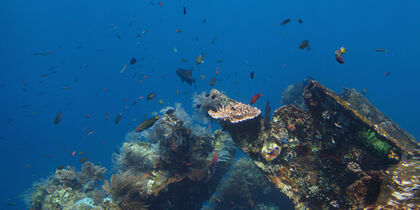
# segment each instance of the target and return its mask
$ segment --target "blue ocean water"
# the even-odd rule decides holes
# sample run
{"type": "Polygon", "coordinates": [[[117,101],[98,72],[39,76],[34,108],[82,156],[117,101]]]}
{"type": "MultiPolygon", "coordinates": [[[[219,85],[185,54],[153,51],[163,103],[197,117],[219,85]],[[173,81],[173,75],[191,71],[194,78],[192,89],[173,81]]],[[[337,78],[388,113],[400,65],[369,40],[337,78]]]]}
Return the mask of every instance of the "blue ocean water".
{"type": "Polygon", "coordinates": [[[214,88],[224,91],[233,98],[248,103],[252,96],[260,92],[264,94],[255,105],[262,109],[268,99],[273,108],[281,106],[281,94],[286,86],[312,76],[328,87],[340,93],[343,87],[361,89],[366,87],[368,99],[388,116],[418,139],[420,132],[417,122],[420,117],[419,89],[416,84],[420,75],[419,47],[420,27],[419,1],[412,0],[406,1],[265,1],[238,0],[228,1],[160,1],[144,1],[134,0],[112,1],[107,0],[37,1],[5,0],[0,3],[0,23],[2,30],[0,37],[0,92],[1,96],[0,147],[0,158],[2,162],[0,208],[21,209],[25,207],[20,195],[36,180],[54,173],[57,166],[70,164],[79,167],[79,158],[88,156],[89,160],[112,169],[111,154],[120,147],[126,133],[135,128],[139,121],[168,105],[179,102],[191,113],[192,93],[211,90],[210,80],[216,76],[216,67],[220,68],[214,88]],[[194,68],[193,76],[197,81],[197,89],[182,82],[175,73],[176,68],[194,68]],[[335,60],[334,51],[341,46],[346,47],[345,64],[340,64],[335,60]],[[300,50],[299,45],[304,40],[309,40],[312,51],[300,50]],[[196,66],[195,59],[201,53],[205,55],[204,63],[196,66]],[[153,92],[157,95],[154,100],[139,99],[153,92]],[[54,126],[54,119],[61,111],[63,115],[61,122],[54,126]],[[121,122],[114,124],[114,118],[122,112],[121,122]],[[289,24],[279,25],[286,18],[292,19],[289,24]],[[128,64],[133,57],[137,59],[137,63],[133,65],[128,64]],[[255,78],[250,80],[249,73],[255,71],[255,78]],[[380,47],[388,52],[375,52],[380,47]],[[297,23],[299,18],[303,20],[303,24],[297,23]],[[127,68],[121,74],[124,64],[127,68]],[[157,102],[162,99],[164,106],[157,102]],[[207,77],[201,81],[200,75],[207,77]],[[110,119],[106,120],[107,112],[110,119]]]}

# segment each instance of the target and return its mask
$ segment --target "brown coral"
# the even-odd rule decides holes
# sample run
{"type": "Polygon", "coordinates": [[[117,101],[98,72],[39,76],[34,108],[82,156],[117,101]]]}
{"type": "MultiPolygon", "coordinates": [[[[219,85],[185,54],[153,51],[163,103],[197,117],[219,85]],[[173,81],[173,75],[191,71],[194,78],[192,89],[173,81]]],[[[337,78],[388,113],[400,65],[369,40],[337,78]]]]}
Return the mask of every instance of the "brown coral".
{"type": "Polygon", "coordinates": [[[209,110],[208,113],[212,118],[230,122],[231,123],[237,123],[251,119],[252,119],[260,115],[261,111],[258,108],[238,102],[234,103],[231,103],[218,109],[217,111],[209,110]]]}

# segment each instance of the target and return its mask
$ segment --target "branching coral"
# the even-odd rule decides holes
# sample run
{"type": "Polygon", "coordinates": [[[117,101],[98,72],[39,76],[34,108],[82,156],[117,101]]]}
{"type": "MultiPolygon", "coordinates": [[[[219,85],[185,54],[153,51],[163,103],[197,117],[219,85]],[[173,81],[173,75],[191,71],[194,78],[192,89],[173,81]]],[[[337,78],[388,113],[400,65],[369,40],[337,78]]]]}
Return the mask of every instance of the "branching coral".
{"type": "Polygon", "coordinates": [[[215,119],[217,119],[230,122],[231,123],[237,123],[251,119],[255,118],[261,114],[261,110],[255,107],[238,102],[236,103],[231,103],[218,109],[217,111],[210,110],[209,109],[208,114],[215,119]]]}

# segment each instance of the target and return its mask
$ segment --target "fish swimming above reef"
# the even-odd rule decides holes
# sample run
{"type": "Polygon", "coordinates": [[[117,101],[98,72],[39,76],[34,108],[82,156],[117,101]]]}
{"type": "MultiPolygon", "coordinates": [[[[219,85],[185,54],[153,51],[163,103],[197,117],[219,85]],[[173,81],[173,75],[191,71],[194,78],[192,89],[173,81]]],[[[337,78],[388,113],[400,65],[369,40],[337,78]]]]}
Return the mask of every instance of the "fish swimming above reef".
{"type": "Polygon", "coordinates": [[[154,124],[159,118],[157,114],[155,117],[148,119],[142,122],[136,127],[135,132],[140,132],[148,128],[149,128],[154,125],[154,124]]]}
{"type": "Polygon", "coordinates": [[[56,126],[61,120],[62,116],[62,112],[61,112],[60,113],[59,112],[55,118],[54,123],[56,126]]]}
{"type": "Polygon", "coordinates": [[[114,124],[118,124],[121,119],[122,115],[122,113],[119,113],[115,119],[114,121],[116,123],[114,124]]]}
{"type": "Polygon", "coordinates": [[[156,97],[156,93],[154,92],[150,93],[149,93],[146,98],[147,100],[151,100],[155,98],[156,97]]]}
{"type": "Polygon", "coordinates": [[[196,64],[198,65],[204,63],[204,54],[202,53],[196,57],[196,64]]]}
{"type": "Polygon", "coordinates": [[[308,40],[304,40],[304,42],[303,40],[299,47],[301,49],[305,49],[306,47],[308,52],[309,51],[311,50],[310,42],[308,40]]]}
{"type": "Polygon", "coordinates": [[[285,20],[280,23],[280,25],[285,25],[291,21],[291,19],[289,18],[285,20]]]}
{"type": "Polygon", "coordinates": [[[195,84],[195,80],[192,76],[192,71],[193,71],[192,69],[188,70],[186,70],[181,68],[176,70],[176,73],[180,78],[183,83],[185,81],[186,82],[190,85],[192,85],[193,82],[194,84],[194,88],[196,88],[195,84]]]}
{"type": "Polygon", "coordinates": [[[252,97],[252,98],[250,102],[250,104],[252,104],[256,103],[256,101],[263,95],[260,93],[256,94],[252,97]]]}
{"type": "Polygon", "coordinates": [[[251,81],[253,78],[254,80],[254,74],[255,74],[253,70],[250,74],[251,81]]]}
{"type": "Polygon", "coordinates": [[[183,14],[186,15],[187,11],[186,12],[186,8],[187,7],[183,6],[183,14]]]}
{"type": "Polygon", "coordinates": [[[130,60],[130,65],[134,65],[137,61],[134,57],[130,60]]]}
{"type": "Polygon", "coordinates": [[[386,49],[377,49],[374,51],[379,52],[387,53],[389,51],[386,49]]]}
{"type": "Polygon", "coordinates": [[[340,49],[339,50],[335,50],[335,54],[337,62],[341,63],[339,64],[344,64],[344,59],[342,55],[346,53],[346,49],[344,47],[340,47],[340,49]]]}

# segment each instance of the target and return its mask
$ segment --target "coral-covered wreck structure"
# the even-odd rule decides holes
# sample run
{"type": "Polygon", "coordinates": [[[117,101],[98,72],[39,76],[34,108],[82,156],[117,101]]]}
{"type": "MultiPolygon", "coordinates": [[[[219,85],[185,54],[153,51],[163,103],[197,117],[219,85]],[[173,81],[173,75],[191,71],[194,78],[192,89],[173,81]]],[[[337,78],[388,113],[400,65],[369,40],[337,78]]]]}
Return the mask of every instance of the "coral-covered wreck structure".
{"type": "Polygon", "coordinates": [[[420,172],[419,155],[419,145],[414,138],[385,116],[356,91],[347,89],[339,96],[314,80],[305,80],[306,86],[296,84],[297,89],[291,88],[286,95],[292,95],[296,100],[287,97],[287,101],[298,103],[283,106],[275,110],[272,121],[264,121],[258,109],[231,99],[214,89],[210,93],[215,101],[208,109],[208,115],[219,121],[223,129],[229,132],[235,142],[255,163],[272,183],[293,201],[297,209],[336,209],[385,208],[393,209],[398,208],[420,208],[419,176],[420,172]],[[306,107],[306,111],[297,107],[306,107]]]}
{"type": "Polygon", "coordinates": [[[271,120],[269,106],[263,115],[259,109],[232,99],[215,89],[208,93],[195,94],[193,106],[197,112],[196,117],[206,120],[217,121],[223,129],[214,131],[193,124],[191,119],[180,105],[163,109],[159,118],[152,127],[141,133],[129,132],[120,150],[113,155],[115,174],[105,181],[106,169],[89,162],[84,163],[81,173],[70,167],[58,169],[51,177],[35,184],[27,199],[30,209],[200,209],[208,199],[211,206],[206,206],[202,209],[267,209],[270,205],[274,208],[275,198],[264,196],[266,192],[278,199],[288,197],[297,209],[377,209],[420,208],[420,180],[419,144],[413,137],[384,115],[355,90],[346,89],[339,96],[314,80],[306,80],[301,83],[289,86],[283,94],[285,105],[275,110],[271,120]],[[235,162],[235,145],[248,155],[248,159],[243,158],[235,162]],[[264,201],[271,204],[263,206],[264,201]]]}

